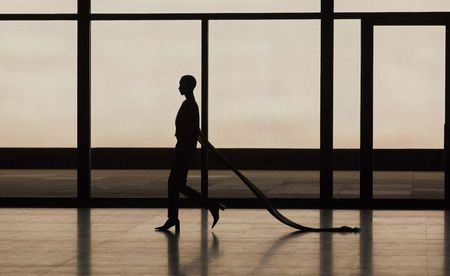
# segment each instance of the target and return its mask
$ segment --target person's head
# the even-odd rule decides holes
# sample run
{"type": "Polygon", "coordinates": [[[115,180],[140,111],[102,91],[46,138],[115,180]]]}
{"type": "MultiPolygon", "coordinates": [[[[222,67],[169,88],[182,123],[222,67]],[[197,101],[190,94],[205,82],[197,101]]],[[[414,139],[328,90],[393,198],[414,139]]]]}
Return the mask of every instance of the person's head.
{"type": "Polygon", "coordinates": [[[180,84],[179,89],[181,95],[192,94],[194,89],[196,86],[196,79],[191,75],[185,75],[181,77],[179,84],[180,84]]]}

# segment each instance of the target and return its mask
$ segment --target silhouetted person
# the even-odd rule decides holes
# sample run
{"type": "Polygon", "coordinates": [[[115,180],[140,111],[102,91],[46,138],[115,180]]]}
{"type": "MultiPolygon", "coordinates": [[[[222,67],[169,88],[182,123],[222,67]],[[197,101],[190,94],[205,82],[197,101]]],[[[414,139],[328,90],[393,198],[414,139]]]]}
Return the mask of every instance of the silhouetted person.
{"type": "Polygon", "coordinates": [[[179,230],[179,221],[178,217],[179,203],[179,192],[187,197],[201,202],[204,208],[208,208],[212,215],[214,220],[212,226],[213,228],[219,219],[219,209],[224,209],[224,206],[216,202],[209,200],[198,192],[187,185],[187,178],[188,172],[195,159],[195,154],[198,137],[200,133],[199,128],[199,113],[198,106],[193,95],[193,91],[196,85],[196,79],[190,75],[185,75],[180,80],[180,84],[179,88],[180,94],[186,97],[179,110],[175,122],[176,130],[175,134],[177,141],[175,149],[175,156],[168,181],[168,199],[169,203],[168,210],[168,219],[165,224],[154,229],[159,230],[166,230],[174,226],[179,230]]]}

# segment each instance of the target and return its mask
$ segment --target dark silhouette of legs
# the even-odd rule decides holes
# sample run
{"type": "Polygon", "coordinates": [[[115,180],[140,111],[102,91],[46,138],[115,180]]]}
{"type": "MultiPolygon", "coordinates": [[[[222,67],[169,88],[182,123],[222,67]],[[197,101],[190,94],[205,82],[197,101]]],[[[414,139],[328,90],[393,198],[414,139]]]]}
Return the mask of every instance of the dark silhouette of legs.
{"type": "Polygon", "coordinates": [[[219,218],[219,209],[224,209],[224,206],[205,197],[200,193],[187,185],[187,177],[189,169],[189,162],[184,162],[175,160],[174,164],[171,170],[168,182],[168,197],[169,201],[168,216],[169,221],[178,221],[179,199],[179,193],[195,201],[200,202],[203,208],[209,209],[214,219],[213,223],[213,227],[217,222],[219,218]]]}
{"type": "Polygon", "coordinates": [[[168,181],[168,219],[164,225],[155,228],[155,230],[162,231],[166,231],[174,225],[176,230],[178,233],[180,223],[178,217],[179,203],[178,205],[179,197],[180,187],[186,186],[186,181],[188,170],[188,166],[185,166],[186,162],[177,162],[176,158],[170,173],[168,181]],[[185,184],[179,184],[183,182],[185,184]]]}
{"type": "Polygon", "coordinates": [[[186,185],[188,170],[187,166],[183,166],[180,164],[175,163],[171,170],[168,181],[168,219],[178,219],[179,201],[179,194],[183,188],[186,185]]]}
{"type": "Polygon", "coordinates": [[[215,226],[219,219],[219,209],[224,210],[225,206],[217,202],[212,201],[208,199],[202,195],[197,191],[186,185],[185,184],[181,191],[179,192],[181,193],[187,197],[197,201],[201,202],[204,208],[208,208],[211,213],[213,217],[213,221],[212,228],[215,226]]]}

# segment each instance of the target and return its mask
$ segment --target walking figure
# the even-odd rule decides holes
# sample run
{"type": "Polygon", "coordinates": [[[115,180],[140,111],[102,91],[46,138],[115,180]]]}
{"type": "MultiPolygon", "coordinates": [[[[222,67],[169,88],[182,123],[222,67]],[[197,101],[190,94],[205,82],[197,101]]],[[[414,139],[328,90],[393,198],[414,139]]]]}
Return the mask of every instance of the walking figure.
{"type": "Polygon", "coordinates": [[[178,232],[181,224],[178,217],[179,209],[179,192],[187,197],[200,202],[204,208],[208,208],[213,218],[213,222],[212,227],[214,227],[219,219],[219,209],[224,210],[225,207],[221,204],[205,197],[198,192],[187,185],[187,178],[188,172],[195,160],[195,154],[198,137],[200,133],[199,128],[199,110],[193,92],[196,85],[196,79],[190,75],[183,75],[180,80],[179,92],[186,98],[182,104],[177,114],[175,123],[176,129],[175,135],[177,140],[175,148],[175,155],[168,181],[168,219],[165,224],[154,229],[160,231],[165,231],[174,226],[178,232]]]}

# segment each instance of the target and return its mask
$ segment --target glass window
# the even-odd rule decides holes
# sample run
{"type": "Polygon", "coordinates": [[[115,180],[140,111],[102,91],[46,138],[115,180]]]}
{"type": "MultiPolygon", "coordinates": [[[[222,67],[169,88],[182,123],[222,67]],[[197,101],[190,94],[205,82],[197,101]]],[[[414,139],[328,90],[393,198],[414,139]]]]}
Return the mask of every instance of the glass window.
{"type": "Polygon", "coordinates": [[[428,27],[422,26],[416,27],[402,26],[400,27],[375,27],[374,64],[374,131],[374,144],[374,148],[443,148],[444,126],[445,50],[445,27],[428,27]]]}
{"type": "MultiPolygon", "coordinates": [[[[92,185],[93,197],[167,197],[168,170],[151,170],[152,167],[169,168],[173,152],[171,148],[175,147],[175,117],[184,98],[178,90],[180,77],[188,73],[196,77],[197,83],[194,94],[201,111],[201,26],[199,21],[163,21],[129,22],[114,22],[93,22],[92,27],[92,130],[93,162],[92,185]],[[158,151],[143,148],[166,148],[158,151]],[[148,160],[157,160],[152,166],[148,160]]],[[[192,170],[190,174],[190,182],[200,183],[198,171],[192,170]]]]}
{"type": "Polygon", "coordinates": [[[8,162],[3,163],[0,169],[0,196],[12,196],[16,197],[31,196],[76,196],[76,160],[77,118],[76,45],[76,22],[29,22],[15,21],[13,22],[0,22],[0,129],[0,146],[4,156],[8,155],[8,162]]]}
{"type": "Polygon", "coordinates": [[[320,122],[320,21],[212,21],[210,29],[210,137],[217,147],[234,148],[319,148],[320,122]]]}
{"type": "Polygon", "coordinates": [[[92,147],[173,147],[175,143],[175,118],[179,107],[184,99],[178,91],[180,76],[190,74],[197,78],[197,86],[194,91],[197,103],[201,108],[201,48],[200,21],[150,21],[148,22],[94,22],[92,28],[92,147]]]}
{"type": "Polygon", "coordinates": [[[334,197],[340,198],[347,197],[359,197],[359,161],[358,156],[360,144],[360,55],[361,48],[360,27],[360,20],[335,20],[334,31],[334,129],[334,160],[333,164],[334,168],[334,197]]]}
{"type": "Polygon", "coordinates": [[[0,22],[0,85],[1,94],[0,109],[0,127],[4,130],[0,134],[0,147],[76,147],[76,128],[77,124],[76,111],[77,106],[76,61],[76,24],[72,22],[0,22]]]}
{"type": "Polygon", "coordinates": [[[375,27],[374,40],[374,145],[375,152],[374,161],[374,197],[415,198],[443,198],[443,162],[442,158],[444,137],[445,58],[445,27],[435,26],[392,26],[375,27]],[[398,149],[408,149],[409,155],[402,154],[398,149]],[[415,169],[428,167],[427,171],[415,169]]]}
{"type": "MultiPolygon", "coordinates": [[[[319,149],[320,127],[320,22],[316,20],[295,21],[290,19],[281,21],[210,21],[210,84],[209,88],[210,140],[217,148],[250,148],[319,149]]],[[[298,163],[299,170],[269,171],[265,170],[243,171],[249,177],[271,197],[318,197],[319,171],[307,171],[298,163]]],[[[210,181],[210,195],[214,197],[254,197],[238,179],[228,171],[212,173],[210,181]]],[[[302,152],[300,159],[312,157],[302,152]]]]}
{"type": "Polygon", "coordinates": [[[7,13],[77,13],[77,0],[0,0],[0,14],[7,13]]]}
{"type": "Polygon", "coordinates": [[[412,12],[417,11],[450,11],[450,2],[447,0],[398,0],[394,1],[390,0],[335,0],[335,11],[344,12],[354,12],[358,11],[363,12],[404,12],[408,11],[412,12]]]}
{"type": "Polygon", "coordinates": [[[316,12],[320,11],[320,1],[312,0],[298,0],[294,1],[284,0],[249,0],[245,1],[233,0],[217,0],[213,1],[207,0],[192,0],[188,1],[166,0],[92,0],[92,12],[109,13],[115,12],[122,13],[208,13],[239,12],[316,12]]]}
{"type": "Polygon", "coordinates": [[[360,20],[335,20],[335,26],[334,49],[334,141],[334,148],[359,148],[360,138],[360,61],[360,51],[361,47],[360,34],[360,20]]]}

